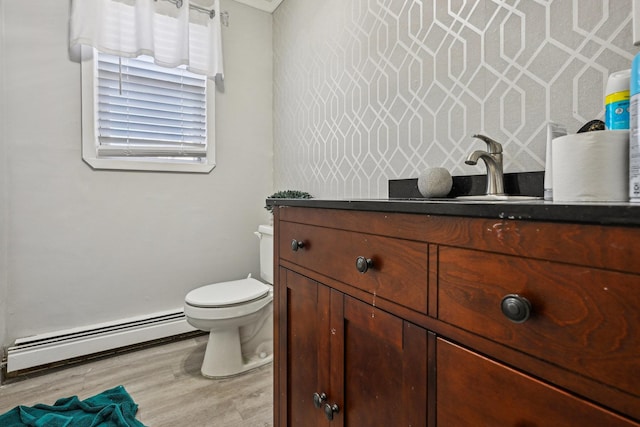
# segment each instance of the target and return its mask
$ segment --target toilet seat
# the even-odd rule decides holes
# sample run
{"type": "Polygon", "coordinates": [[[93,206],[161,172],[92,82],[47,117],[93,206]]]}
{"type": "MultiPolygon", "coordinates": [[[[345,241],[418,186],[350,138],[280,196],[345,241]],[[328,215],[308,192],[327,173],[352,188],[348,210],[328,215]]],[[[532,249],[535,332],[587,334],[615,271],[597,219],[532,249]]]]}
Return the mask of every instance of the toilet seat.
{"type": "Polygon", "coordinates": [[[185,297],[185,301],[189,306],[204,308],[221,308],[244,304],[266,297],[271,289],[269,286],[253,278],[248,278],[239,280],[216,283],[200,287],[189,292],[185,297]]]}
{"type": "MultiPolygon", "coordinates": [[[[273,288],[253,278],[247,278],[240,280],[216,283],[195,289],[188,293],[184,302],[184,313],[187,318],[209,321],[214,320],[232,319],[253,314],[259,311],[273,300],[273,288]]],[[[219,322],[218,326],[223,325],[219,322]]]]}

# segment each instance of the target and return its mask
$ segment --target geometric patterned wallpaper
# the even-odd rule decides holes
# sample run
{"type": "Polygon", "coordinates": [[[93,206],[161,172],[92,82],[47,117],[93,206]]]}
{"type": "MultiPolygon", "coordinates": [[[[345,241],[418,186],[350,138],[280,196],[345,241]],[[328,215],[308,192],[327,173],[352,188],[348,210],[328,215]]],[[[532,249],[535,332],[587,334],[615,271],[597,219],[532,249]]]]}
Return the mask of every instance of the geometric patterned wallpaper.
{"type": "Polygon", "coordinates": [[[569,132],[575,132],[584,122],[604,116],[603,97],[608,74],[629,67],[637,49],[632,43],[631,0],[322,0],[284,0],[273,16],[274,45],[274,190],[295,189],[307,191],[318,198],[386,198],[388,179],[415,178],[427,167],[445,166],[453,175],[484,174],[484,166],[465,166],[464,159],[469,152],[485,146],[470,135],[484,133],[503,143],[505,172],[544,171],[547,121],[565,123],[569,132]]]}

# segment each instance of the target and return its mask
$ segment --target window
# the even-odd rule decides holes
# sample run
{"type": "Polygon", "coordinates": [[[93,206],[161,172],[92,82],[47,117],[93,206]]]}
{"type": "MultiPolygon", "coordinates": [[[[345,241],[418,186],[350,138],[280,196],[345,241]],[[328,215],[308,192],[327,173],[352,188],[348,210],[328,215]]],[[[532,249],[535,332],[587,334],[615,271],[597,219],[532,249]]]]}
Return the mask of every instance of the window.
{"type": "Polygon", "coordinates": [[[214,133],[214,89],[208,90],[209,80],[204,76],[188,72],[185,67],[169,68],[157,66],[150,57],[126,58],[105,54],[83,46],[82,77],[83,159],[95,169],[112,169],[193,172],[209,173],[215,165],[213,137],[214,133]]]}

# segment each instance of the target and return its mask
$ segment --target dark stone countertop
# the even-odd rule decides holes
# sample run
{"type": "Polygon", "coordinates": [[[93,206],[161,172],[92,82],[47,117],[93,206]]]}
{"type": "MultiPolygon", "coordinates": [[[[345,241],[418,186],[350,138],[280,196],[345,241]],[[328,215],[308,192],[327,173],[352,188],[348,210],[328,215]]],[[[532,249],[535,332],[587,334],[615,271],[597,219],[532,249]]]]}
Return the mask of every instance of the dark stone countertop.
{"type": "Polygon", "coordinates": [[[267,204],[277,206],[291,206],[336,209],[406,213],[432,215],[442,215],[507,219],[515,219],[609,225],[640,226],[640,204],[622,203],[557,203],[540,200],[535,200],[523,202],[499,202],[414,199],[362,199],[340,200],[306,199],[267,199],[267,204]]]}
{"type": "MultiPolygon", "coordinates": [[[[561,203],[539,200],[502,202],[492,201],[464,201],[454,200],[458,195],[483,194],[486,184],[486,177],[482,175],[453,176],[453,187],[446,199],[430,199],[422,198],[417,186],[417,179],[389,180],[389,199],[355,199],[345,200],[313,199],[267,199],[267,204],[277,206],[291,206],[419,214],[526,220],[611,225],[640,226],[640,203],[606,202],[599,203],[589,202],[561,203]]],[[[505,174],[505,190],[508,194],[537,196],[542,197],[543,193],[544,172],[526,172],[522,173],[505,174]]]]}

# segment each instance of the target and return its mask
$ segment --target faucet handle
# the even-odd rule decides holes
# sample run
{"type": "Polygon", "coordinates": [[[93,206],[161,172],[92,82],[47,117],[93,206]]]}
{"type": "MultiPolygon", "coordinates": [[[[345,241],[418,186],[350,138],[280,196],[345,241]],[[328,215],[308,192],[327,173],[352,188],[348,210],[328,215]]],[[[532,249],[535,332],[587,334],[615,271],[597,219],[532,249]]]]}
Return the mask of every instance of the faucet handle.
{"type": "Polygon", "coordinates": [[[488,153],[491,154],[499,154],[503,152],[502,146],[500,143],[487,136],[479,134],[474,134],[473,137],[481,140],[487,144],[488,148],[488,153]]]}

